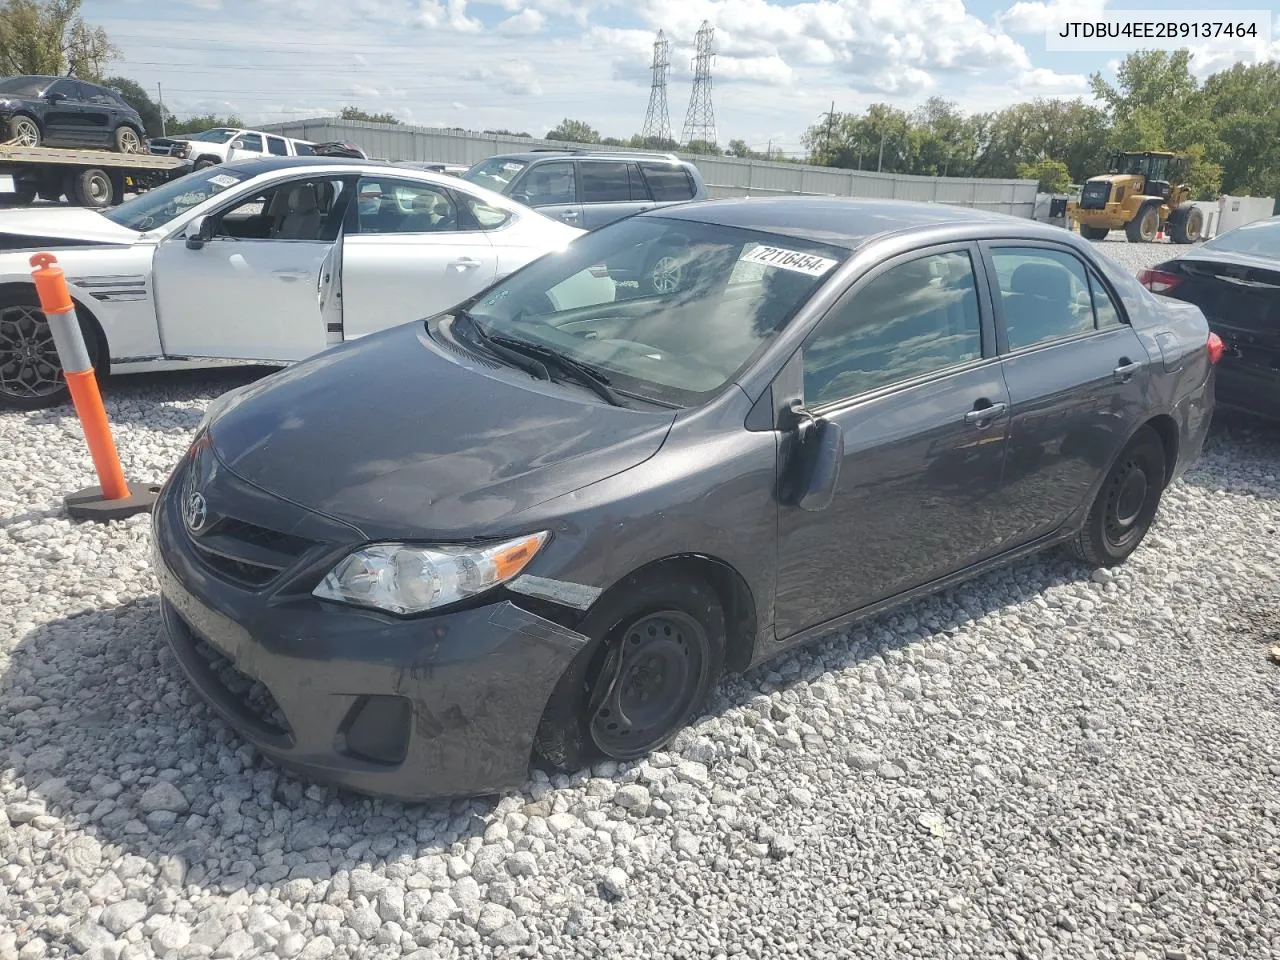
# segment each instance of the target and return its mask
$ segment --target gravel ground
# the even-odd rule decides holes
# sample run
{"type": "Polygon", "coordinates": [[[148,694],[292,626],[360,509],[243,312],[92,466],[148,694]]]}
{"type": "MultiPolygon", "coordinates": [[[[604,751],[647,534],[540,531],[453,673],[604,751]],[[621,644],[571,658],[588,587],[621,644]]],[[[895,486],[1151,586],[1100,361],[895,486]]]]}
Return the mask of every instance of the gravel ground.
{"type": "MultiPolygon", "coordinates": [[[[504,798],[411,806],[365,800],[298,779],[264,762],[195,698],[162,641],[144,517],[113,525],[72,524],[61,516],[60,495],[93,482],[75,417],[65,410],[0,416],[0,743],[0,958],[118,960],[149,957],[459,957],[502,956],[679,958],[873,956],[1019,958],[1280,958],[1280,669],[1266,658],[1280,625],[1280,429],[1222,416],[1195,471],[1168,491],[1156,529],[1128,565],[1095,575],[1059,553],[1030,560],[858,627],[721,686],[711,712],[666,751],[635,765],[608,764],[566,779],[537,776],[504,798]]],[[[159,481],[184,448],[206,402],[247,374],[119,381],[108,402],[127,475],[136,482],[159,481]]]]}

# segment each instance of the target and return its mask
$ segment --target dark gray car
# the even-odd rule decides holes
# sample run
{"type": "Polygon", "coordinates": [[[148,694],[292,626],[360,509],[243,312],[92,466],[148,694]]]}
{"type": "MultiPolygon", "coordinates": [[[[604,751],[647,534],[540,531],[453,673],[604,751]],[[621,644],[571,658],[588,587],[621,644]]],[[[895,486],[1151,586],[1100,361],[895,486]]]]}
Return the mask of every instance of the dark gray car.
{"type": "Polygon", "coordinates": [[[696,203],[615,223],[527,266],[456,309],[329,350],[217,401],[163,490],[154,515],[155,561],[171,645],[192,680],[220,714],[265,753],[317,777],[376,794],[407,798],[492,792],[521,781],[532,754],[564,770],[603,756],[629,760],[661,746],[703,709],[722,670],[741,670],[840,625],[1034,551],[1066,543],[1091,565],[1119,564],[1142,542],[1165,487],[1199,455],[1213,407],[1214,340],[1198,308],[1157,298],[1076,235],[1026,221],[942,206],[812,198],[696,203]],[[591,304],[559,298],[582,274],[608,279],[614,262],[635,263],[638,248],[661,250],[677,262],[672,289],[653,294],[622,273],[591,304]]]}

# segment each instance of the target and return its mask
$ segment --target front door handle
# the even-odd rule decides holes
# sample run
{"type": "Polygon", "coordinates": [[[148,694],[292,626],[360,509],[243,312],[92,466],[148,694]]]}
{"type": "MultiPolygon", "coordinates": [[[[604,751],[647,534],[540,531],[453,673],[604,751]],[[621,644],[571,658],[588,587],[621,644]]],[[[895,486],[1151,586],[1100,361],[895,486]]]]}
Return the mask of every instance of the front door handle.
{"type": "Polygon", "coordinates": [[[1121,358],[1120,363],[1113,371],[1113,376],[1116,382],[1123,383],[1127,383],[1144,365],[1140,362],[1132,362],[1127,357],[1121,358]]]}
{"type": "Polygon", "coordinates": [[[1007,404],[1003,402],[996,402],[965,412],[964,421],[968,424],[972,425],[979,429],[985,429],[991,422],[1005,413],[1007,409],[1007,404]]]}
{"type": "Polygon", "coordinates": [[[574,210],[568,210],[561,213],[561,218],[566,221],[571,221],[579,219],[579,213],[574,210]]]}
{"type": "Polygon", "coordinates": [[[307,271],[300,271],[294,270],[283,269],[273,271],[273,276],[285,282],[294,282],[298,280],[306,278],[308,274],[307,271]]]}
{"type": "Polygon", "coordinates": [[[461,257],[451,262],[453,263],[449,265],[466,269],[471,269],[481,266],[481,260],[469,257],[461,257]]]}

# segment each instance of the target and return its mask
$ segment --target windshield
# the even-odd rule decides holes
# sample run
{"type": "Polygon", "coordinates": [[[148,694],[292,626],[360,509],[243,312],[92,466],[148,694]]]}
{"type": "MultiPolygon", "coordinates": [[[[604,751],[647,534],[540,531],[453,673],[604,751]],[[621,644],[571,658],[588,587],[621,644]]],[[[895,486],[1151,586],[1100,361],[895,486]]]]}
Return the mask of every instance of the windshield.
{"type": "Polygon", "coordinates": [[[710,398],[755,359],[847,254],[843,249],[761,232],[677,219],[641,217],[620,221],[575,239],[564,251],[546,255],[490,289],[469,305],[469,312],[485,334],[549,348],[601,373],[617,391],[663,403],[691,406],[710,398]]]}
{"type": "Polygon", "coordinates": [[[215,167],[206,170],[192,173],[142,194],[114,208],[102,211],[106,218],[124,227],[141,232],[163,226],[186,211],[245,179],[245,174],[222,167],[215,167]]]}
{"type": "Polygon", "coordinates": [[[237,131],[233,129],[221,128],[214,128],[193,136],[185,138],[194,141],[221,143],[226,142],[236,135],[237,131]]]}
{"type": "Polygon", "coordinates": [[[473,166],[460,176],[461,178],[504,194],[514,178],[528,165],[526,161],[498,157],[482,161],[473,166]]]}
{"type": "Polygon", "coordinates": [[[51,82],[49,78],[39,77],[12,77],[7,79],[0,80],[0,94],[8,94],[20,96],[38,96],[51,82]]]}
{"type": "Polygon", "coordinates": [[[1233,252],[1262,257],[1280,259],[1280,219],[1274,218],[1246,224],[1205,242],[1202,248],[1225,252],[1233,252]]]}

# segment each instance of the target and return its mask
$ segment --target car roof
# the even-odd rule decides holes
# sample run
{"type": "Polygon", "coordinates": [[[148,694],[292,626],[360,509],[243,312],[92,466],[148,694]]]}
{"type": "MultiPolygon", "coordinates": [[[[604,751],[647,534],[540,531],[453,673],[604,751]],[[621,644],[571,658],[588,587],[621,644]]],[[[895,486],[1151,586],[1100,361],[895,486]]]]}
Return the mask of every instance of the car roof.
{"type": "Polygon", "coordinates": [[[1026,219],[965,207],[934,203],[837,197],[788,196],[765,198],[721,199],[689,202],[662,208],[640,216],[682,219],[779,234],[854,250],[871,236],[949,223],[978,222],[1013,222],[1024,225],[1028,223],[1026,219]]]}
{"type": "Polygon", "coordinates": [[[641,151],[592,151],[568,148],[564,150],[551,149],[495,155],[485,158],[482,162],[493,160],[517,160],[527,162],[542,160],[585,159],[614,159],[664,161],[670,163],[689,163],[683,159],[660,153],[641,151]]]}

